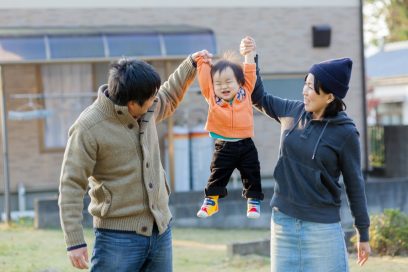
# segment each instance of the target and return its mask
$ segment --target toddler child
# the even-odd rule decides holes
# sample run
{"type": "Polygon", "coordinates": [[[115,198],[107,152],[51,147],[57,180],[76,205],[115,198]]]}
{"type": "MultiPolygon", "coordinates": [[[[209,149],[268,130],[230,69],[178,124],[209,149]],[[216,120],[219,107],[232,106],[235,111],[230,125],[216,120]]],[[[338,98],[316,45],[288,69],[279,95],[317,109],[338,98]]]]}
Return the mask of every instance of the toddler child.
{"type": "Polygon", "coordinates": [[[239,169],[243,185],[243,195],[247,200],[247,218],[256,218],[260,217],[260,202],[264,197],[261,186],[260,167],[257,150],[252,139],[254,134],[253,115],[251,96],[256,80],[256,66],[254,60],[255,51],[246,53],[243,66],[234,60],[232,55],[226,55],[212,66],[199,57],[197,63],[198,78],[201,91],[209,106],[207,121],[205,128],[215,140],[215,149],[211,164],[211,173],[205,191],[206,196],[197,216],[203,218],[209,217],[218,212],[218,199],[227,196],[226,186],[234,169],[239,169]]]}

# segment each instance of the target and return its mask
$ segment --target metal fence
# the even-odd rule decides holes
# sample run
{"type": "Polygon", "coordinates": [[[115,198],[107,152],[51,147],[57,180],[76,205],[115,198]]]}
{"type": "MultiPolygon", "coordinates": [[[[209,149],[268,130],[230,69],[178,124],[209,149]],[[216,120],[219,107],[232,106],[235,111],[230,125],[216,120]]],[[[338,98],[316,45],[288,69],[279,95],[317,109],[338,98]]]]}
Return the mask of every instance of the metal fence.
{"type": "Polygon", "coordinates": [[[384,169],[386,165],[385,164],[385,150],[384,131],[384,127],[382,126],[369,126],[368,129],[369,152],[369,163],[371,168],[374,169],[384,169]]]}

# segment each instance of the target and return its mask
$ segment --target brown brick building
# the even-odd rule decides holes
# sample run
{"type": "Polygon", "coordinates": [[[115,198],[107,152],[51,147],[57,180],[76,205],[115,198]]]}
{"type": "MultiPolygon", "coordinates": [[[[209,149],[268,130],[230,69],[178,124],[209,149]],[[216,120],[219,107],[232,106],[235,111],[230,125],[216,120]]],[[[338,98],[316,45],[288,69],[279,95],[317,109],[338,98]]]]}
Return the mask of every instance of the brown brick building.
{"type": "MultiPolygon", "coordinates": [[[[159,71],[163,79],[176,67],[182,58],[195,51],[205,47],[219,54],[230,49],[237,50],[242,37],[249,35],[256,39],[262,74],[267,89],[283,97],[300,99],[304,76],[311,64],[327,59],[348,56],[354,60],[350,91],[346,100],[349,115],[354,119],[361,133],[362,151],[364,155],[365,125],[361,28],[361,1],[354,0],[268,1],[264,0],[244,1],[182,1],[126,1],[83,1],[73,0],[68,3],[43,0],[34,4],[29,1],[25,5],[8,0],[0,9],[0,52],[1,82],[8,111],[21,112],[34,103],[34,108],[47,111],[46,119],[20,120],[7,119],[11,191],[15,193],[20,182],[24,184],[29,195],[56,194],[67,130],[80,111],[91,102],[98,86],[106,81],[109,63],[123,55],[139,57],[151,62],[159,71]],[[318,47],[313,46],[313,27],[331,32],[329,45],[318,47]],[[124,45],[132,45],[133,39],[141,36],[159,40],[158,44],[146,38],[141,51],[133,51],[124,45]],[[117,40],[110,40],[113,35],[117,40]],[[19,39],[20,43],[12,43],[19,39]]],[[[262,174],[266,179],[271,177],[278,153],[279,127],[276,122],[256,113],[255,120],[255,141],[258,148],[262,174]]],[[[190,127],[201,125],[206,115],[206,105],[197,88],[193,86],[173,119],[175,125],[186,124],[190,127]]],[[[163,140],[162,148],[165,155],[164,139],[169,127],[167,122],[160,126],[163,140]]],[[[4,177],[0,174],[0,183],[4,184],[4,177]]],[[[17,201],[13,200],[12,207],[17,208],[17,201]]],[[[32,197],[27,206],[32,208],[32,197]]]]}

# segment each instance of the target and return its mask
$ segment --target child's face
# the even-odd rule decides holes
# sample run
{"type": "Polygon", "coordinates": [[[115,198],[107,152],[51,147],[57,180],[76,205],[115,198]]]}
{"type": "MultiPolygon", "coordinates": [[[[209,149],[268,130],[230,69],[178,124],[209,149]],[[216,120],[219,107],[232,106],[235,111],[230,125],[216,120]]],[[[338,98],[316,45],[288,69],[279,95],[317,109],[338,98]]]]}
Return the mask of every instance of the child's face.
{"type": "Polygon", "coordinates": [[[230,66],[226,68],[226,69],[220,72],[216,72],[213,76],[213,84],[215,95],[224,100],[229,101],[236,95],[238,91],[240,86],[237,81],[233,71],[230,66]]]}

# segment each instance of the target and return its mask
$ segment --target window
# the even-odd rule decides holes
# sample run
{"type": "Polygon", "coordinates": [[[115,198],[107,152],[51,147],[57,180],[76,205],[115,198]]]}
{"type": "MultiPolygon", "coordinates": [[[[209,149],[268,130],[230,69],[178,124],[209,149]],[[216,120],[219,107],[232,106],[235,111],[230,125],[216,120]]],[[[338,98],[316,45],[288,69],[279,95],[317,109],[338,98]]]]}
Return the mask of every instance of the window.
{"type": "Polygon", "coordinates": [[[102,38],[101,36],[93,36],[89,35],[87,36],[51,36],[48,38],[50,47],[50,54],[52,59],[65,58],[92,58],[103,57],[105,56],[102,38]]]}
{"type": "Polygon", "coordinates": [[[48,60],[59,59],[102,58],[102,59],[126,56],[133,57],[143,56],[158,57],[171,55],[172,56],[185,56],[202,49],[206,49],[213,53],[216,53],[216,47],[215,38],[213,32],[209,30],[185,26],[181,27],[173,26],[165,27],[143,27],[120,30],[121,29],[112,29],[110,33],[108,29],[91,29],[81,28],[80,30],[60,29],[62,30],[55,29],[51,30],[43,29],[24,30],[16,29],[15,33],[27,33],[20,36],[2,36],[0,31],[0,61],[48,60]]]}
{"type": "Polygon", "coordinates": [[[161,51],[160,41],[158,35],[152,34],[142,34],[138,35],[126,34],[119,34],[115,35],[108,35],[107,40],[109,51],[109,56],[113,57],[130,56],[159,56],[162,54],[161,51]]]}
{"type": "Polygon", "coordinates": [[[92,75],[92,64],[46,64],[41,67],[45,108],[52,113],[44,120],[43,147],[45,151],[58,150],[63,149],[67,143],[68,130],[83,110],[92,103],[96,96],[96,92],[93,92],[92,75]]]}
{"type": "Polygon", "coordinates": [[[262,77],[265,91],[266,91],[278,97],[294,100],[299,100],[303,101],[303,96],[302,92],[304,83],[304,75],[288,75],[264,76],[262,77]]]}
{"type": "Polygon", "coordinates": [[[377,109],[377,113],[379,120],[379,124],[384,125],[401,125],[402,123],[403,103],[401,102],[392,102],[388,103],[380,103],[377,109]]]}
{"type": "Polygon", "coordinates": [[[4,60],[8,61],[13,60],[30,60],[45,59],[46,57],[44,41],[44,37],[24,37],[20,38],[8,37],[0,37],[0,60],[4,60]]]}
{"type": "Polygon", "coordinates": [[[183,33],[181,34],[177,33],[171,34],[167,34],[163,35],[163,37],[167,55],[187,55],[200,50],[206,49],[210,52],[214,53],[216,51],[215,46],[215,41],[212,33],[207,33],[183,33]]]}

